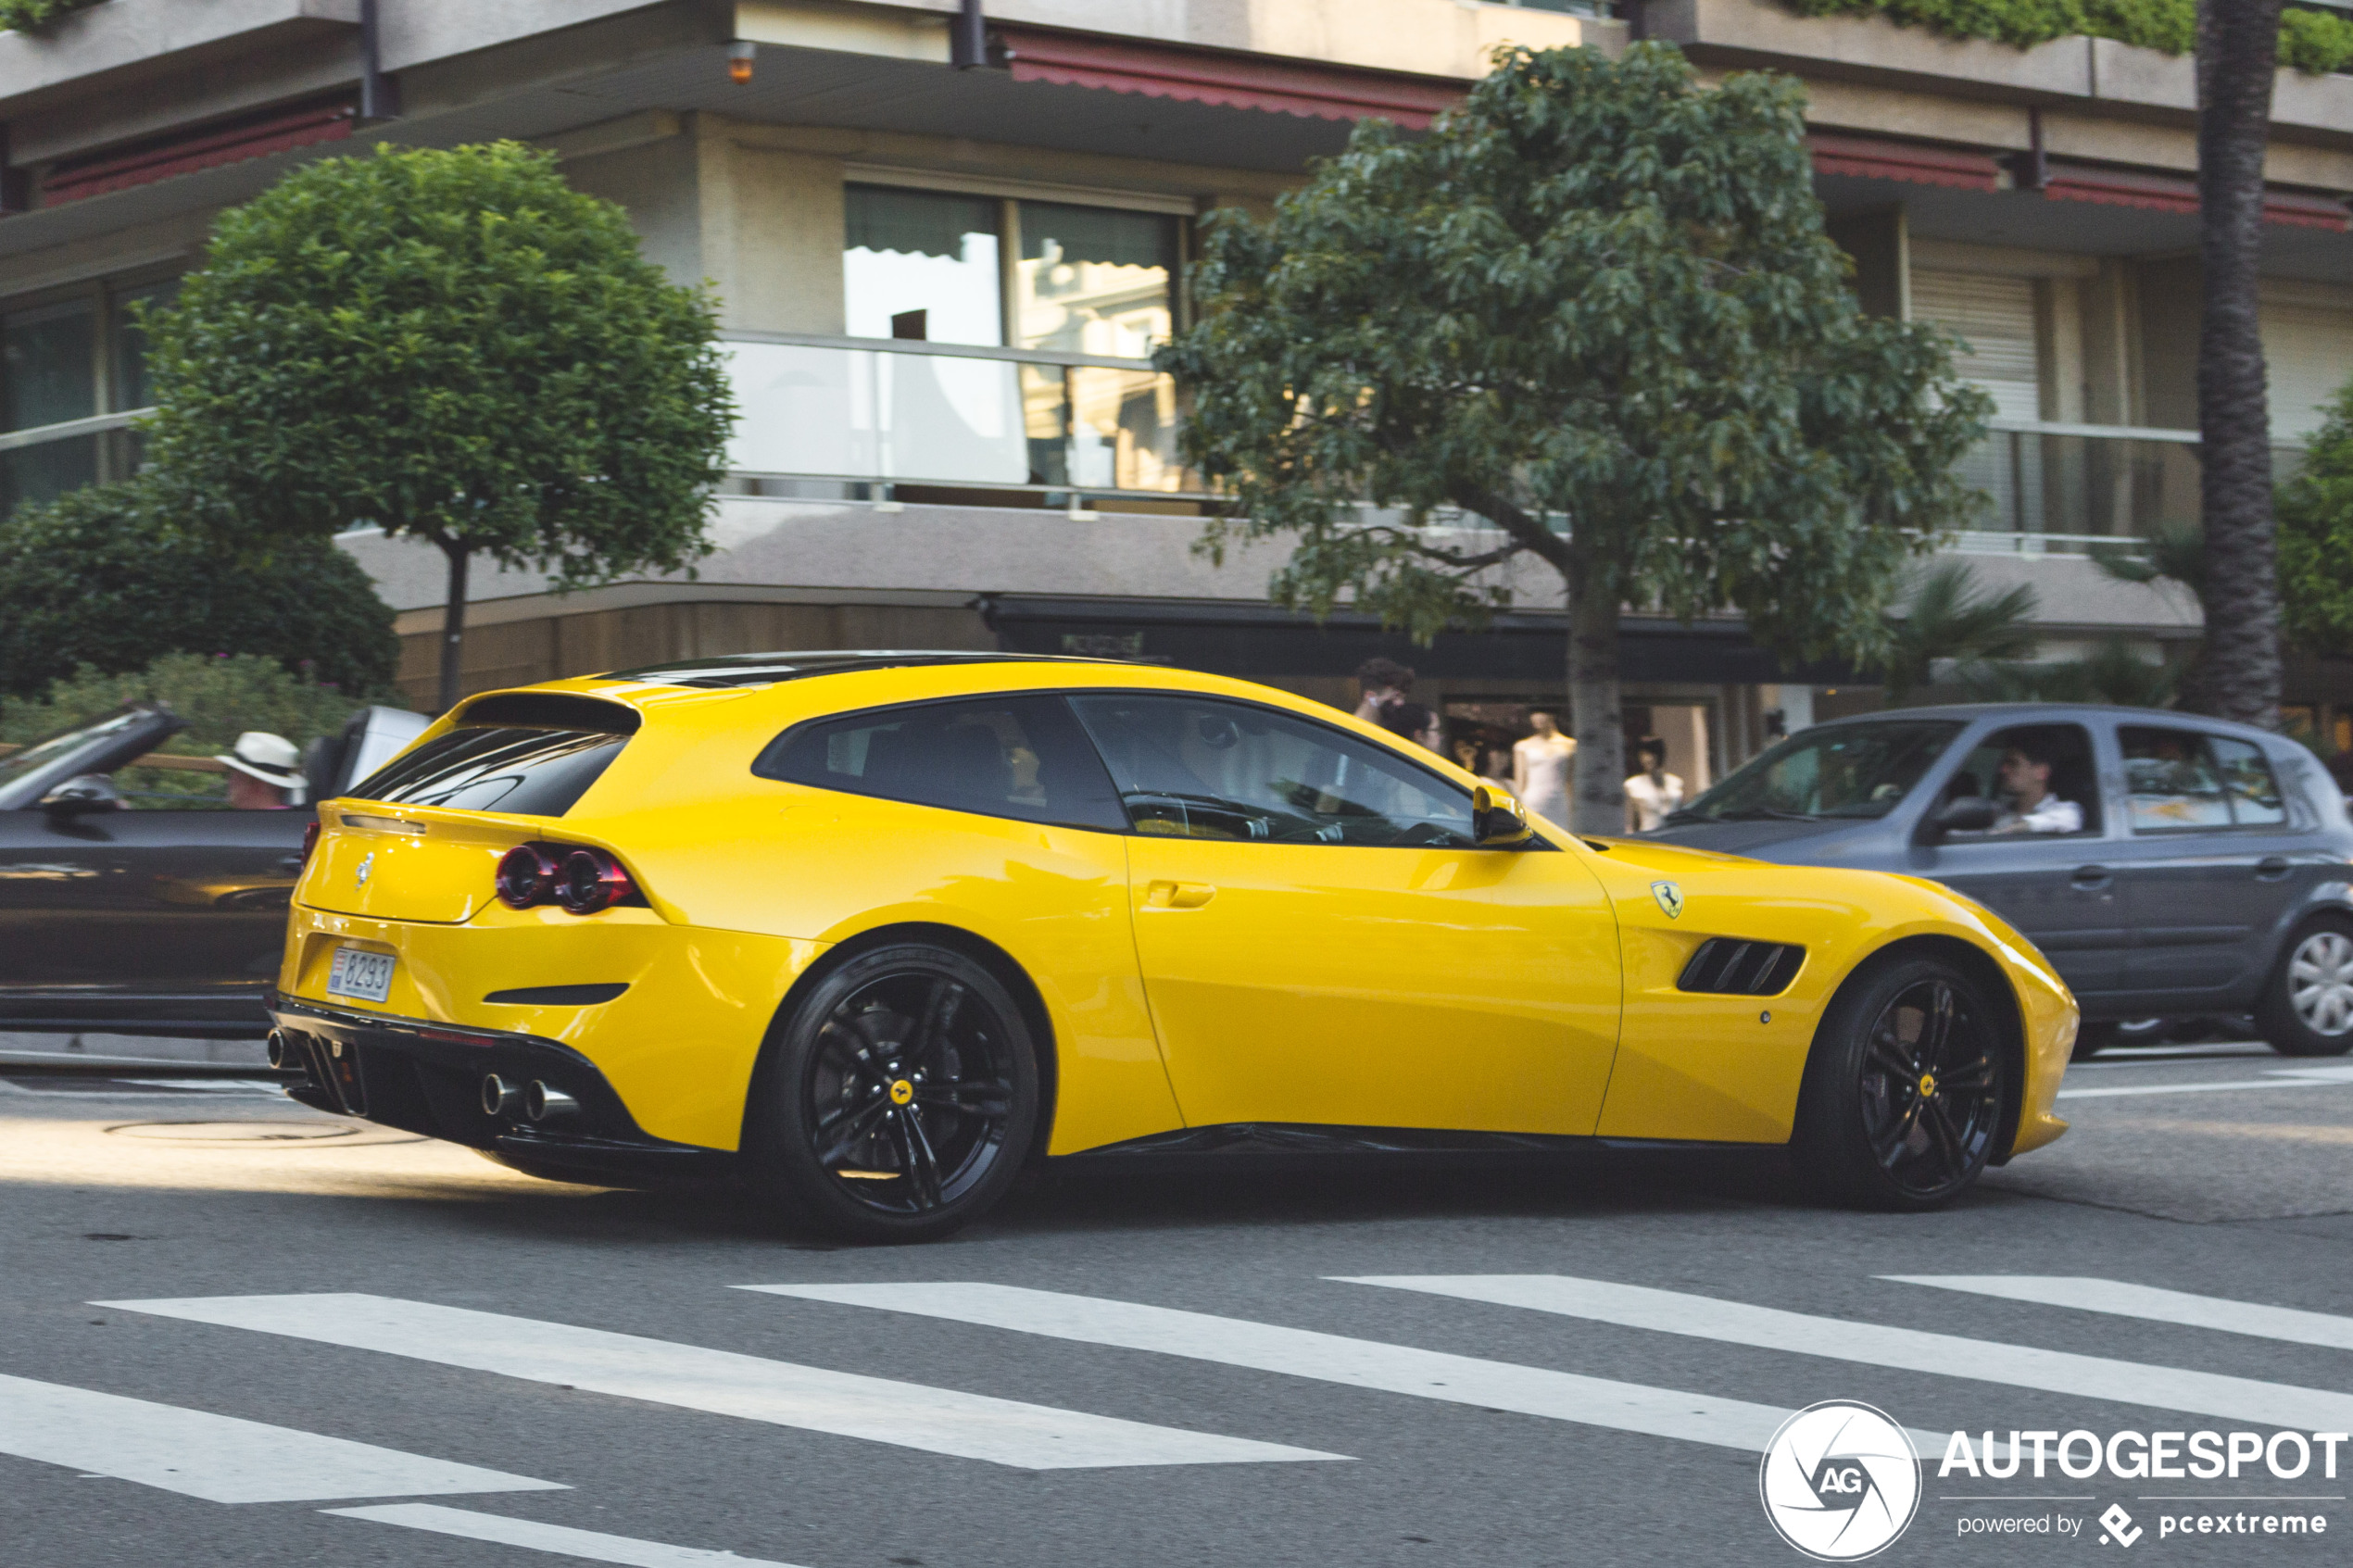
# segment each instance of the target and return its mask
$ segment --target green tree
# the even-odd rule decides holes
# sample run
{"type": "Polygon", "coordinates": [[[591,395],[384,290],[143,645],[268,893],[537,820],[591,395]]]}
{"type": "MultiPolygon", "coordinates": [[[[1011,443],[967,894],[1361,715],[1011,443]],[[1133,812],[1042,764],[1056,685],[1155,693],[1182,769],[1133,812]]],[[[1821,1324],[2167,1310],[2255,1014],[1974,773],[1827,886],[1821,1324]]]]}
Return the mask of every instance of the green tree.
{"type": "Polygon", "coordinates": [[[2178,689],[2181,666],[2170,659],[2153,662],[2144,658],[2125,637],[2105,637],[2085,659],[2056,662],[1991,661],[1964,663],[1956,673],[1959,683],[1974,700],[2104,703],[2130,707],[2160,708],[2171,706],[2178,689]]]}
{"type": "Polygon", "coordinates": [[[1918,687],[1929,684],[1938,660],[1974,661],[2031,659],[2038,643],[2032,627],[2040,607],[2032,586],[2021,583],[1991,597],[1981,592],[1973,569],[1963,560],[1939,562],[1919,577],[1901,617],[1891,617],[1886,654],[1881,662],[1886,706],[1902,706],[1918,687]]]}
{"type": "Polygon", "coordinates": [[[671,283],[642,256],[621,207],[570,189],[548,154],[510,142],[452,150],[377,148],[374,155],[314,162],[217,221],[202,268],[187,276],[175,305],[148,320],[157,406],[150,447],[156,468],[221,531],[319,537],[362,523],[432,543],[447,558],[448,591],[439,705],[456,701],[469,564],[473,556],[548,571],[560,591],[642,570],[679,570],[701,553],[733,410],[707,294],[671,283]]]}
{"type": "Polygon", "coordinates": [[[1848,262],[1822,232],[1795,82],[1748,73],[1705,91],[1678,50],[1642,44],[1616,63],[1595,50],[1504,51],[1464,104],[1416,138],[1372,119],[1265,223],[1229,214],[1211,229],[1193,282],[1202,320],[1159,357],[1194,396],[1188,453],[1226,485],[1232,511],[1210,522],[1202,548],[1279,536],[1291,552],[1269,587],[1276,602],[1323,615],[1345,598],[1422,637],[1510,603],[1515,568],[1556,572],[1571,615],[1567,671],[1577,737],[1574,825],[1611,833],[1624,822],[1617,634],[1622,606],[1656,607],[1684,620],[1738,607],[1761,640],[1793,656],[1876,657],[1887,634],[1881,613],[1909,559],[1976,505],[1951,465],[1982,433],[1991,402],[1951,377],[1948,342],[1928,328],[1865,317],[1848,287],[1848,262]],[[1437,526],[1465,513],[1475,533],[1437,526]]]}
{"type": "Polygon", "coordinates": [[[2323,425],[2308,445],[2300,470],[2280,493],[2278,521],[2279,570],[2285,634],[2297,646],[2331,656],[2353,653],[2353,384],[2334,399],[2323,425]]]}
{"type": "Polygon", "coordinates": [[[356,697],[370,697],[389,686],[399,656],[392,609],[377,596],[365,572],[343,551],[320,539],[288,539],[259,552],[233,552],[178,521],[153,481],[141,479],[77,489],[44,506],[25,507],[0,522],[0,695],[29,696],[82,666],[106,675],[143,669],[166,652],[257,654],[356,697]]]}

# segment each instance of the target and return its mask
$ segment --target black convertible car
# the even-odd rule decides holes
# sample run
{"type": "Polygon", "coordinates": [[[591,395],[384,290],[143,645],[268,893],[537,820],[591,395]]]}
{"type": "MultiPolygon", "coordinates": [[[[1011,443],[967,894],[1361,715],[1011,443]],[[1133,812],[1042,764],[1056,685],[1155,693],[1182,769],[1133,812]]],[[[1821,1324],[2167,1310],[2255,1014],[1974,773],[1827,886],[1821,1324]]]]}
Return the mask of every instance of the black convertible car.
{"type": "MultiPolygon", "coordinates": [[[[98,1031],[127,1035],[258,1037],[270,1028],[263,1000],[278,969],[289,897],[314,809],[245,810],[187,806],[183,796],[150,804],[114,778],[186,726],[187,721],[161,704],[141,703],[0,757],[0,1032],[98,1031]]],[[[403,746],[427,722],[422,715],[376,707],[356,713],[342,735],[315,742],[305,763],[312,800],[335,795],[403,746]]],[[[201,759],[168,759],[203,768],[201,759]]]]}

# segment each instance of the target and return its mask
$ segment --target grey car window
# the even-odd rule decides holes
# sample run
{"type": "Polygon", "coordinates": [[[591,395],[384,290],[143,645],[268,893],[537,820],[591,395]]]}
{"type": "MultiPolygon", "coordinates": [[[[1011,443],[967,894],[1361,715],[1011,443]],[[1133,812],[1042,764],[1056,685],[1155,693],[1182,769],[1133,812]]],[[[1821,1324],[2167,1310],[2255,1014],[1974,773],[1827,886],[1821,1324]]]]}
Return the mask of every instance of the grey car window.
{"type": "Polygon", "coordinates": [[[2208,738],[2235,825],[2243,827],[2284,825],[2287,820],[2286,807],[2279,784],[2260,749],[2250,743],[2221,737],[2208,738]]]}
{"type": "Polygon", "coordinates": [[[1791,737],[1733,772],[1668,820],[1672,822],[1767,819],[1882,818],[1905,797],[1961,730],[1959,722],[1938,721],[1894,721],[1828,725],[1791,737]]]}
{"type": "Polygon", "coordinates": [[[2168,727],[2129,726],[2118,731],[2126,767],[2132,827],[2137,834],[2280,825],[2286,822],[2285,804],[2271,769],[2259,749],[2248,743],[2168,727]]]}
{"type": "Polygon", "coordinates": [[[1994,829],[1984,832],[1958,832],[1948,835],[1947,844],[2011,840],[2022,834],[2039,836],[2094,836],[2102,830],[2100,794],[2090,734],[2082,726],[2068,722],[2012,726],[1982,737],[1942,788],[1940,804],[1970,797],[1986,797],[1997,803],[2003,813],[1994,829]]]}

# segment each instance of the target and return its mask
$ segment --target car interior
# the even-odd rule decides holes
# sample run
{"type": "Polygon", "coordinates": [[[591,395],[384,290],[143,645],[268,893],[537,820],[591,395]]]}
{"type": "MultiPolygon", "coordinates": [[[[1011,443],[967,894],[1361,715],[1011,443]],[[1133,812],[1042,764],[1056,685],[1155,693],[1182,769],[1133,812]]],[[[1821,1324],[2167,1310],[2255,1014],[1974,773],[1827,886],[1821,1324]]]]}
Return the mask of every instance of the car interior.
{"type": "Polygon", "coordinates": [[[2104,831],[2100,792],[2090,734],[2082,726],[2063,722],[2012,727],[1988,734],[1971,751],[1940,793],[1938,806],[1973,797],[1992,798],[2003,810],[2003,820],[1988,830],[1954,832],[1950,836],[1955,842],[2007,837],[2020,833],[2038,831],[2022,821],[2016,798],[2002,785],[2002,763],[2014,751],[2023,751],[2030,759],[2047,759],[2050,769],[2047,792],[2055,799],[2074,803],[2081,810],[2082,825],[2068,834],[2041,830],[2037,836],[2095,836],[2104,831]]]}

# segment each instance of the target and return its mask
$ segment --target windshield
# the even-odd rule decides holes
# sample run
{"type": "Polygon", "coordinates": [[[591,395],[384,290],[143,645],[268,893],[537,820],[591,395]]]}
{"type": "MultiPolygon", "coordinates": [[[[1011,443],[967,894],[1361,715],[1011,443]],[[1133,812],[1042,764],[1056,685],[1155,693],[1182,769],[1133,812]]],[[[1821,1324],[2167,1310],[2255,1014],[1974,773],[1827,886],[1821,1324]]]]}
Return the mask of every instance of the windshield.
{"type": "Polygon", "coordinates": [[[25,776],[94,741],[118,734],[152,720],[149,711],[133,708],[17,749],[0,747],[0,787],[25,776]]]}
{"type": "Polygon", "coordinates": [[[1882,817],[1904,798],[1962,728],[1957,721],[1911,721],[1842,724],[1817,729],[1789,738],[1736,771],[1667,821],[1674,822],[1718,821],[1882,817]]]}

